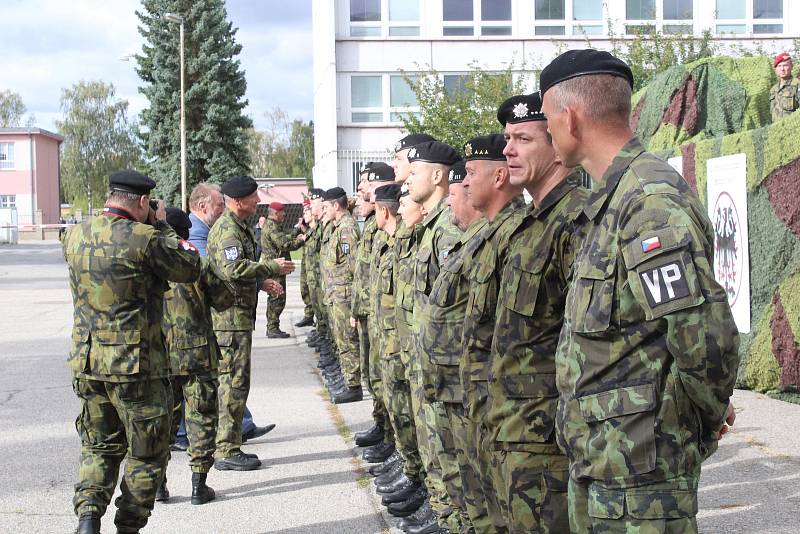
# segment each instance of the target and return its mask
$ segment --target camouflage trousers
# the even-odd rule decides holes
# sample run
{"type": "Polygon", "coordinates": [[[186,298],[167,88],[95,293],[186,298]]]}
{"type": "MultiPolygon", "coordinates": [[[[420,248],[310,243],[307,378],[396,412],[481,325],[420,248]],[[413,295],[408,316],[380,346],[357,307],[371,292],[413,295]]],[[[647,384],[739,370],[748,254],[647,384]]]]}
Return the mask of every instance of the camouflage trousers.
{"type": "Polygon", "coordinates": [[[474,468],[474,464],[468,456],[475,453],[470,437],[470,423],[463,405],[452,404],[448,403],[446,407],[450,422],[463,493],[464,508],[471,524],[476,533],[483,533],[492,532],[493,526],[488,514],[484,493],[484,489],[474,468]]]}
{"type": "Polygon", "coordinates": [[[279,283],[285,290],[278,296],[268,295],[266,315],[267,328],[267,332],[273,332],[280,329],[280,316],[285,308],[286,300],[286,276],[277,276],[272,278],[279,283]]]}
{"type": "Polygon", "coordinates": [[[218,370],[218,422],[216,436],[216,458],[227,458],[240,452],[242,441],[242,421],[245,407],[250,388],[251,366],[252,331],[215,331],[221,354],[218,370]]]}
{"type": "Polygon", "coordinates": [[[418,446],[415,419],[412,412],[411,394],[405,366],[399,354],[384,354],[381,359],[382,363],[381,368],[383,379],[385,400],[391,425],[395,436],[395,444],[405,462],[404,467],[404,473],[409,479],[420,481],[425,476],[418,446]]]}
{"type": "Polygon", "coordinates": [[[477,518],[480,526],[482,517],[488,526],[487,514],[484,507],[475,507],[470,511],[465,497],[466,493],[465,487],[477,487],[477,478],[470,468],[460,461],[459,448],[465,441],[466,423],[464,405],[460,403],[443,402],[443,407],[446,420],[439,423],[447,428],[446,443],[446,451],[441,458],[443,482],[452,504],[453,510],[452,518],[447,526],[451,532],[473,532],[473,515],[477,518]]]}
{"type": "Polygon", "coordinates": [[[609,487],[599,482],[587,480],[576,481],[570,478],[568,484],[569,518],[571,533],[579,534],[697,534],[696,514],[698,510],[697,491],[700,472],[698,466],[698,473],[642,486],[621,488],[609,487]]]}
{"type": "Polygon", "coordinates": [[[459,462],[468,462],[477,479],[479,492],[465,486],[465,499],[468,503],[468,508],[478,506],[483,502],[488,518],[489,530],[482,530],[473,521],[476,532],[489,532],[501,534],[508,532],[505,516],[506,503],[501,501],[501,495],[496,491],[504,482],[493,467],[495,460],[494,441],[484,422],[488,408],[488,395],[486,382],[472,382],[470,386],[473,393],[469,395],[465,390],[465,404],[468,408],[466,412],[466,448],[459,451],[459,462]]]}
{"type": "Polygon", "coordinates": [[[304,318],[309,319],[313,319],[315,315],[312,302],[311,290],[308,283],[307,269],[303,268],[302,267],[300,277],[300,287],[301,297],[304,304],[304,318]]]}
{"type": "Polygon", "coordinates": [[[315,282],[313,283],[309,283],[309,289],[314,316],[316,317],[316,330],[321,336],[328,337],[330,333],[328,318],[324,301],[324,296],[322,288],[315,282]]]}
{"type": "Polygon", "coordinates": [[[331,320],[332,332],[336,344],[340,364],[345,381],[349,387],[361,387],[361,371],[359,342],[357,330],[350,325],[350,317],[351,303],[349,299],[334,295],[329,299],[331,304],[329,308],[331,320]]]}
{"type": "Polygon", "coordinates": [[[182,400],[186,400],[184,411],[187,437],[189,442],[188,454],[190,467],[192,472],[207,473],[213,464],[218,417],[217,393],[218,385],[216,374],[209,373],[198,375],[188,375],[170,376],[173,397],[172,428],[170,435],[170,445],[174,444],[181,418],[182,400]]]}
{"type": "Polygon", "coordinates": [[[115,489],[122,460],[126,458],[124,473],[120,485],[121,494],[115,501],[117,510],[114,522],[119,531],[136,531],[145,526],[153,508],[156,490],[163,478],[168,458],[171,397],[167,380],[161,379],[116,383],[77,378],[71,383],[80,403],[80,413],[76,420],[76,429],[81,441],[81,457],[78,482],[75,486],[73,503],[76,516],[91,512],[101,515],[105,513],[115,489]]]}
{"type": "Polygon", "coordinates": [[[371,395],[373,408],[372,417],[375,424],[384,428],[387,432],[391,430],[391,426],[388,422],[388,416],[384,400],[383,389],[378,366],[373,365],[373,360],[379,356],[378,343],[376,337],[376,329],[373,325],[374,321],[370,321],[368,316],[358,316],[357,323],[359,343],[360,364],[362,379],[371,395]]]}
{"type": "Polygon", "coordinates": [[[423,375],[418,363],[413,360],[419,358],[419,352],[411,356],[408,372],[410,388],[412,409],[415,419],[418,447],[425,472],[425,483],[428,490],[431,508],[439,515],[440,521],[446,521],[453,511],[450,502],[443,480],[439,455],[442,448],[441,441],[434,425],[437,419],[436,408],[441,409],[441,402],[431,403],[426,399],[423,375]]]}
{"type": "Polygon", "coordinates": [[[506,505],[505,518],[509,531],[513,534],[531,532],[546,534],[558,534],[570,532],[567,499],[567,484],[569,476],[569,461],[563,454],[546,454],[521,450],[496,450],[495,455],[495,463],[493,467],[503,482],[498,488],[499,500],[506,505]]]}

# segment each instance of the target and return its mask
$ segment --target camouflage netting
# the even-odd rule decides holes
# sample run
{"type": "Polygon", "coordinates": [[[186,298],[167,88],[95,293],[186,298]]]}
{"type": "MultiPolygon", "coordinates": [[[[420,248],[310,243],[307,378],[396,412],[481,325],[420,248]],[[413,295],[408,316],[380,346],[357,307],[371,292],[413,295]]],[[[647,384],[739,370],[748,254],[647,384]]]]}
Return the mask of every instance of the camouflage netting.
{"type": "Polygon", "coordinates": [[[789,400],[798,401],[800,388],[800,197],[800,112],[771,125],[767,92],[776,81],[769,58],[715,58],[671,68],[634,96],[634,116],[632,120],[637,132],[651,150],[664,157],[683,156],[683,175],[706,203],[707,163],[711,158],[742,153],[747,155],[747,176],[752,332],[742,336],[739,385],[789,400]]]}

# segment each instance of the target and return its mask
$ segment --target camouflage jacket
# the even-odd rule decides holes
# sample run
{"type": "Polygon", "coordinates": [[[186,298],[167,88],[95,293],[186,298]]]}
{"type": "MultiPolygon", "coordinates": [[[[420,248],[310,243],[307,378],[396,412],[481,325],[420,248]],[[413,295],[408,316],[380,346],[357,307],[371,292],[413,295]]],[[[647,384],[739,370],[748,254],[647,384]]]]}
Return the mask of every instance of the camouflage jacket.
{"type": "Polygon", "coordinates": [[[282,230],[279,223],[268,217],[261,231],[261,257],[262,261],[278,258],[291,259],[290,251],[296,250],[303,246],[303,241],[296,237],[297,233],[293,235],[287,233],[282,230]]]}
{"type": "Polygon", "coordinates": [[[209,270],[207,261],[204,257],[203,273],[196,283],[170,283],[170,289],[164,294],[164,334],[170,361],[170,375],[193,375],[211,372],[217,369],[220,352],[212,327],[211,308],[221,311],[233,305],[233,295],[227,286],[209,270]]]}
{"type": "Polygon", "coordinates": [[[396,326],[396,310],[394,266],[395,266],[394,255],[395,237],[382,232],[385,236],[380,243],[380,249],[376,251],[375,259],[378,265],[375,276],[376,288],[374,303],[374,312],[372,317],[376,322],[381,341],[380,352],[382,358],[387,358],[399,355],[400,349],[396,326]]]}
{"type": "Polygon", "coordinates": [[[226,283],[234,295],[234,305],[223,311],[212,311],[213,326],[215,331],[252,331],[255,326],[256,310],[260,281],[278,275],[278,265],[273,261],[257,262],[255,238],[251,228],[227,208],[209,231],[207,248],[210,265],[215,275],[226,283]]]}
{"type": "Polygon", "coordinates": [[[460,367],[461,378],[464,391],[464,403],[470,416],[474,416],[474,410],[488,395],[489,362],[494,329],[496,308],[500,287],[500,280],[506,261],[511,233],[516,229],[525,213],[523,197],[520,195],[511,200],[496,216],[479,235],[482,242],[475,244],[475,254],[471,269],[468,275],[470,288],[466,309],[460,367]]]}
{"type": "MultiPolygon", "coordinates": [[[[414,335],[412,331],[414,300],[414,280],[416,243],[414,230],[405,226],[402,220],[398,219],[397,227],[394,236],[393,271],[396,303],[397,332],[401,350],[405,358],[415,351],[414,335]]],[[[404,364],[408,366],[409,362],[404,360],[404,364]]]]}
{"type": "Polygon", "coordinates": [[[356,248],[359,237],[358,228],[353,218],[349,213],[345,213],[339,220],[331,223],[332,229],[330,235],[321,252],[321,267],[326,285],[326,292],[330,301],[346,301],[349,307],[352,296],[352,284],[356,261],[356,248]]]}
{"type": "Polygon", "coordinates": [[[584,245],[576,254],[556,361],[559,402],[556,425],[559,445],[570,458],[572,477],[604,480],[607,484],[638,485],[699,472],[700,462],[717,446],[711,434],[721,427],[737,375],[738,361],[738,335],[725,292],[713,277],[713,229],[702,204],[684,180],[667,163],[646,152],[637,137],[632,139],[620,150],[587,203],[578,222],[586,224],[584,245]]]}
{"type": "Polygon", "coordinates": [[[319,258],[319,250],[322,227],[320,223],[317,223],[306,232],[306,240],[303,250],[304,251],[302,268],[306,271],[307,281],[310,289],[314,289],[318,288],[320,283],[319,258]]]}
{"type": "Polygon", "coordinates": [[[582,211],[589,192],[582,187],[578,174],[572,174],[548,193],[537,208],[531,204],[510,238],[506,264],[501,276],[490,361],[489,384],[489,408],[485,424],[502,448],[550,454],[559,454],[555,440],[554,425],[558,396],[556,385],[555,353],[562,324],[566,297],[575,250],[580,246],[580,234],[575,222],[582,211]]]}
{"type": "Polygon", "coordinates": [[[771,115],[773,122],[785,117],[789,115],[800,107],[800,79],[793,77],[790,81],[786,82],[779,80],[770,90],[769,95],[771,115]]]}
{"type": "Polygon", "coordinates": [[[422,372],[422,380],[426,396],[430,398],[433,394],[433,386],[434,378],[429,356],[420,342],[419,334],[419,327],[423,319],[421,313],[427,303],[433,284],[440,272],[442,262],[447,258],[450,250],[460,239],[462,233],[452,223],[450,219],[450,209],[446,206],[446,202],[443,198],[414,229],[417,243],[415,258],[414,289],[413,331],[416,341],[417,358],[412,360],[412,371],[422,372]]]}
{"type": "Polygon", "coordinates": [[[197,279],[201,271],[201,257],[163,221],[152,226],[135,221],[125,216],[107,213],[86,220],[67,231],[63,241],[63,249],[68,268],[74,307],[72,342],[68,363],[74,377],[113,382],[132,382],[169,376],[169,368],[162,330],[164,292],[168,289],[168,281],[189,283],[197,279]]]}
{"type": "Polygon", "coordinates": [[[322,224],[319,235],[318,256],[317,267],[319,275],[318,280],[324,296],[324,300],[327,302],[328,273],[324,268],[325,254],[330,240],[333,234],[334,226],[332,222],[329,221],[322,224]]]}
{"type": "Polygon", "coordinates": [[[463,390],[459,374],[463,329],[469,286],[467,275],[472,267],[476,245],[483,243],[479,233],[486,227],[486,220],[482,218],[469,227],[460,237],[459,241],[451,248],[431,289],[430,295],[420,312],[419,335],[420,343],[429,360],[426,364],[430,366],[433,386],[429,400],[437,400],[450,403],[463,403],[463,390]]]}
{"type": "Polygon", "coordinates": [[[371,272],[373,264],[373,258],[374,252],[373,244],[374,238],[378,230],[374,214],[370,214],[365,221],[360,241],[359,241],[357,250],[355,271],[353,277],[353,291],[351,315],[354,317],[361,317],[369,315],[371,312],[370,306],[371,284],[371,272]]]}

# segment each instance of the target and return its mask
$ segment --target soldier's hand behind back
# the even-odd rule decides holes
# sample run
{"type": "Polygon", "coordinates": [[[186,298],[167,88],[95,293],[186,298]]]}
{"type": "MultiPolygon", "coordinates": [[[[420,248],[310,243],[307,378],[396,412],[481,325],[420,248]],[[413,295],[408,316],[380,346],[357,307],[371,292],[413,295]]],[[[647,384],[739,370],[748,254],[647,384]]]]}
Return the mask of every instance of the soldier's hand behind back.
{"type": "Polygon", "coordinates": [[[278,264],[279,268],[280,275],[286,275],[294,271],[295,267],[294,263],[292,261],[281,258],[277,258],[274,260],[278,264]]]}
{"type": "Polygon", "coordinates": [[[733,402],[729,402],[726,412],[725,417],[725,421],[719,431],[714,433],[714,437],[718,440],[722,438],[727,432],[729,432],[735,421],[736,415],[734,407],[732,403],[733,402]]]}

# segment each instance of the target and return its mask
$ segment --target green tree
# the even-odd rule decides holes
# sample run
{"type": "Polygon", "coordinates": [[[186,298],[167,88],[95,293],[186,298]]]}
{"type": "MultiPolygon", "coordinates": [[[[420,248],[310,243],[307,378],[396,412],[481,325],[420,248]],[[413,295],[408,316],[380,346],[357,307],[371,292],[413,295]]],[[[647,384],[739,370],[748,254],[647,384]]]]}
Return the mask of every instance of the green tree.
{"type": "MultiPolygon", "coordinates": [[[[27,109],[20,95],[10,90],[0,90],[0,127],[6,128],[11,127],[19,127],[23,125],[23,120],[26,113],[27,109]]],[[[30,115],[25,123],[26,126],[32,126],[34,121],[33,115],[30,115]]]]}
{"type": "Polygon", "coordinates": [[[460,150],[463,144],[473,136],[500,132],[502,129],[496,118],[497,107],[505,99],[515,94],[525,92],[528,77],[523,73],[519,73],[515,81],[513,74],[513,64],[499,72],[487,72],[480,69],[477,64],[472,63],[469,71],[460,78],[454,79],[456,83],[446,86],[444,78],[435,70],[413,75],[403,72],[404,78],[415,95],[420,109],[419,114],[413,113],[401,115],[401,120],[405,129],[410,133],[424,132],[460,150]]]}
{"type": "Polygon", "coordinates": [[[136,12],[141,24],[139,30],[145,41],[142,53],[137,56],[138,66],[137,71],[144,84],[139,90],[149,100],[149,106],[142,111],[143,138],[159,195],[176,204],[180,204],[180,74],[178,25],[164,19],[165,13],[175,13],[183,16],[185,27],[185,88],[187,160],[187,185],[189,189],[200,181],[223,182],[228,176],[249,173],[248,130],[253,123],[242,113],[247,104],[245,75],[237,58],[243,48],[235,40],[236,30],[229,21],[223,0],[143,0],[141,10],[136,12]]]}
{"type": "Polygon", "coordinates": [[[141,163],[141,152],[136,140],[135,126],[127,117],[128,102],[117,98],[113,84],[106,84],[101,81],[81,81],[62,91],[61,100],[62,119],[56,122],[57,130],[65,139],[62,147],[61,170],[62,198],[81,208],[97,208],[104,202],[108,176],[119,169],[139,167],[141,163]]]}
{"type": "Polygon", "coordinates": [[[250,129],[249,134],[248,148],[252,165],[252,174],[256,177],[304,177],[309,183],[312,177],[313,159],[313,122],[306,122],[300,119],[295,119],[290,123],[286,112],[277,107],[263,114],[267,120],[267,127],[263,130],[250,129]]]}

